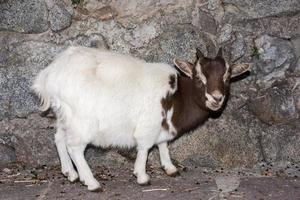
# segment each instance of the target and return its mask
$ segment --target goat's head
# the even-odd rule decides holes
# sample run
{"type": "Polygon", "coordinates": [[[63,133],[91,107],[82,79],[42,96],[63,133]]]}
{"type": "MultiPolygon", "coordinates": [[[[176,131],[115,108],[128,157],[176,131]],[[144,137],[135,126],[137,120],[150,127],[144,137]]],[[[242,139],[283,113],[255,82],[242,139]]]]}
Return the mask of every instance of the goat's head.
{"type": "Polygon", "coordinates": [[[179,69],[181,71],[193,81],[193,85],[195,88],[204,89],[205,94],[205,106],[209,109],[215,111],[219,110],[222,106],[225,98],[228,93],[229,89],[230,79],[237,76],[242,74],[250,69],[250,64],[237,64],[230,66],[223,57],[222,53],[222,49],[220,48],[216,57],[212,59],[204,56],[201,51],[197,49],[197,59],[194,64],[176,59],[174,59],[174,63],[179,69]]]}

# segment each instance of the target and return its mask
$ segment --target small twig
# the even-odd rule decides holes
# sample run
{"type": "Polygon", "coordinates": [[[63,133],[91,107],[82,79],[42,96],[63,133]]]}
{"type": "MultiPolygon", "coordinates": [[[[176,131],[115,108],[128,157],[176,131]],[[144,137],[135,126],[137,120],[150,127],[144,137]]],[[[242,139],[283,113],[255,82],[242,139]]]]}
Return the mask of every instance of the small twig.
{"type": "Polygon", "coordinates": [[[38,181],[34,180],[15,180],[14,183],[35,183],[38,181]]]}
{"type": "Polygon", "coordinates": [[[203,3],[198,6],[199,8],[204,6],[208,4],[210,2],[206,2],[204,3],[203,3]]]}
{"type": "Polygon", "coordinates": [[[7,182],[11,181],[11,179],[0,179],[0,182],[7,182]]]}
{"type": "Polygon", "coordinates": [[[294,91],[297,87],[299,84],[299,82],[296,82],[292,89],[292,92],[294,92],[294,91]]]}
{"type": "Polygon", "coordinates": [[[217,194],[213,196],[208,199],[208,200],[212,200],[218,196],[218,194],[217,194]]]}
{"type": "Polygon", "coordinates": [[[258,99],[264,98],[268,95],[263,95],[259,96],[255,98],[258,99]]]}
{"type": "Polygon", "coordinates": [[[181,191],[185,192],[188,192],[200,189],[200,187],[195,187],[193,188],[188,188],[181,191]]]}
{"type": "Polygon", "coordinates": [[[248,100],[249,99],[242,94],[240,94],[240,97],[244,99],[244,100],[248,100]]]}
{"type": "Polygon", "coordinates": [[[185,168],[185,166],[179,163],[177,163],[177,166],[181,168],[185,168]]]}
{"type": "Polygon", "coordinates": [[[247,104],[247,102],[246,102],[242,104],[237,107],[237,110],[239,110],[246,106],[247,104]]]}
{"type": "Polygon", "coordinates": [[[12,178],[10,177],[15,177],[21,175],[21,173],[17,173],[17,174],[8,175],[7,177],[12,178]]]}
{"type": "MultiPolygon", "coordinates": [[[[35,184],[25,185],[25,187],[31,187],[36,185],[37,182],[29,182],[31,183],[35,183],[35,184]]],[[[43,180],[39,182],[44,183],[49,182],[46,180],[43,180]]],[[[28,182],[27,180],[26,182],[28,182]]]]}
{"type": "Polygon", "coordinates": [[[29,184],[31,185],[25,185],[25,187],[32,187],[36,185],[33,184],[29,184]]]}
{"type": "Polygon", "coordinates": [[[231,197],[235,197],[240,198],[244,196],[241,194],[230,194],[231,197]]]}
{"type": "Polygon", "coordinates": [[[142,192],[146,192],[159,191],[166,191],[170,189],[168,188],[158,188],[156,189],[152,189],[142,190],[142,192]]]}

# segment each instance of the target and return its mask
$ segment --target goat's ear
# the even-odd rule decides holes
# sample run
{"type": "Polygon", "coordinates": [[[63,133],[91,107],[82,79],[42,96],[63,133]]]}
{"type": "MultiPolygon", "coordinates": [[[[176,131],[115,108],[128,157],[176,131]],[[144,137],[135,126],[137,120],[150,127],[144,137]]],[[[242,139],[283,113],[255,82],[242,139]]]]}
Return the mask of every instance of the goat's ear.
{"type": "Polygon", "coordinates": [[[187,76],[190,78],[192,78],[192,74],[193,64],[189,63],[190,62],[182,61],[180,60],[175,58],[173,61],[176,67],[187,76]]]}
{"type": "Polygon", "coordinates": [[[197,60],[204,58],[204,56],[200,49],[198,48],[196,48],[196,52],[197,60]]]}
{"type": "Polygon", "coordinates": [[[250,64],[248,63],[244,63],[242,64],[235,64],[232,66],[231,67],[231,78],[233,78],[242,74],[248,71],[250,71],[250,64]]]}

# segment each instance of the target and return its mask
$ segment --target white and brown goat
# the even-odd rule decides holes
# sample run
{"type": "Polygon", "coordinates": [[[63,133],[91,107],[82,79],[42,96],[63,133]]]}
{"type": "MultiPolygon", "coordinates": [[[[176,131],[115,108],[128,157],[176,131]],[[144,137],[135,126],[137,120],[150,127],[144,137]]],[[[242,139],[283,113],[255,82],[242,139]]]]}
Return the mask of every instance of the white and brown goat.
{"type": "Polygon", "coordinates": [[[40,72],[33,84],[33,89],[40,97],[43,104],[41,109],[46,110],[51,107],[57,115],[57,132],[55,136],[55,140],[61,163],[62,172],[71,181],[75,181],[79,177],[82,182],[87,185],[89,190],[96,190],[100,188],[100,184],[94,177],[84,157],[84,150],[88,144],[104,147],[136,147],[138,152],[134,167],[134,173],[137,177],[137,182],[142,185],[148,183],[150,179],[146,171],[146,163],[149,149],[156,144],[159,149],[161,163],[167,174],[172,175],[177,172],[176,167],[172,164],[167,146],[167,142],[182,134],[194,129],[208,118],[210,112],[219,110],[223,105],[224,100],[228,93],[230,77],[238,75],[248,70],[249,65],[237,65],[231,68],[223,58],[221,49],[215,59],[205,58],[199,51],[197,61],[193,64],[175,59],[174,62],[181,73],[172,66],[161,63],[150,63],[128,56],[106,51],[83,47],[70,47],[62,53],[45,69],[40,72]],[[73,168],[72,160],[76,167],[77,171],[73,168]]]}

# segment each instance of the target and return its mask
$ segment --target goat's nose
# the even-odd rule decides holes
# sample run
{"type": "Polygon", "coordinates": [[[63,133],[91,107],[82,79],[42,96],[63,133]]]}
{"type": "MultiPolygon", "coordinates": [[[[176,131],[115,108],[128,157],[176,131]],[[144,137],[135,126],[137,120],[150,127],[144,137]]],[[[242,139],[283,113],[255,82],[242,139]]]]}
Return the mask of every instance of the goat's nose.
{"type": "Polygon", "coordinates": [[[216,90],[212,92],[212,96],[215,101],[218,102],[222,101],[223,97],[223,95],[220,91],[216,90]]]}
{"type": "Polygon", "coordinates": [[[213,97],[216,102],[220,102],[222,100],[223,96],[213,96],[213,97]]]}

